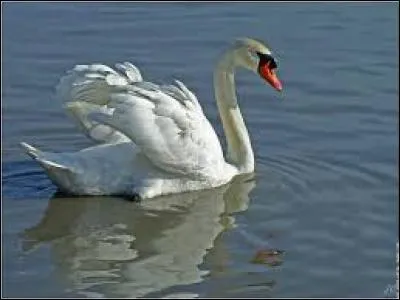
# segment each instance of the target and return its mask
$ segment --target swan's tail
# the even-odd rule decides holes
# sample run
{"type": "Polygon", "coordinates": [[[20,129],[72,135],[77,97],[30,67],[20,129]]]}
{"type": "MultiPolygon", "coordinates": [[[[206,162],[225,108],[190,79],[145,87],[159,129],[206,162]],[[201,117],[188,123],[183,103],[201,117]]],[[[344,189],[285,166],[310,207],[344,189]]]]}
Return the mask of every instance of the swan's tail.
{"type": "Polygon", "coordinates": [[[26,151],[27,154],[37,161],[47,170],[56,169],[60,170],[58,169],[71,170],[68,167],[50,160],[49,158],[46,158],[46,153],[41,151],[38,149],[24,142],[21,142],[20,144],[22,148],[26,151]]]}
{"type": "Polygon", "coordinates": [[[39,150],[28,144],[24,142],[21,142],[20,145],[26,152],[26,153],[34,159],[35,159],[39,156],[40,150],[39,150]]]}
{"type": "Polygon", "coordinates": [[[78,191],[75,182],[75,178],[78,174],[73,166],[74,165],[68,165],[68,161],[62,155],[54,153],[44,152],[26,143],[22,142],[21,141],[20,146],[25,150],[28,155],[38,162],[40,166],[44,169],[50,180],[58,187],[60,191],[65,192],[74,193],[74,191],[78,191]]]}

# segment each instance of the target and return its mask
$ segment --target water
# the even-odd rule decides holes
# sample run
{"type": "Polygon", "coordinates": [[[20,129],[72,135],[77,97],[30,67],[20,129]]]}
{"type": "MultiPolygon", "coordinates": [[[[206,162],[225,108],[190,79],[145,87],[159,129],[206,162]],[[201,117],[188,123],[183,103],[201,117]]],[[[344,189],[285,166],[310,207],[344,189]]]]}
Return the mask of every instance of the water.
{"type": "Polygon", "coordinates": [[[398,10],[395,3],[229,3],[137,3],[5,3],[3,7],[2,80],[2,210],[3,296],[12,297],[311,297],[383,297],[386,290],[395,283],[395,246],[398,236],[398,10]],[[256,171],[254,178],[239,178],[230,185],[214,190],[168,197],[136,205],[113,197],[62,198],[40,168],[21,151],[17,142],[25,141],[45,150],[62,151],[77,150],[92,144],[74,126],[53,97],[54,87],[62,74],[76,64],[98,62],[109,64],[128,60],[137,65],[148,80],[160,83],[180,79],[196,93],[208,117],[221,136],[222,132],[213,98],[212,72],[218,56],[233,39],[242,35],[267,40],[279,59],[279,74],[284,86],[284,94],[278,94],[249,72],[241,71],[237,76],[238,96],[255,151],[256,171]]]}

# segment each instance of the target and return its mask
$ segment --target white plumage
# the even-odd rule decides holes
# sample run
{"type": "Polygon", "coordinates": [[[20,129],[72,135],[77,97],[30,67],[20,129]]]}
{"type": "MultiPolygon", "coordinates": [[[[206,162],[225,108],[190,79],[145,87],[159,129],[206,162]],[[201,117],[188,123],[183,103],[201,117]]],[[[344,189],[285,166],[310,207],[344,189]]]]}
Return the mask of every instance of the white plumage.
{"type": "Polygon", "coordinates": [[[116,64],[115,69],[102,64],[77,65],[60,80],[56,90],[56,96],[62,102],[69,116],[73,119],[84,134],[98,144],[94,146],[74,153],[55,153],[43,152],[25,143],[21,143],[29,155],[39,162],[53,181],[60,189],[73,194],[97,195],[112,194],[138,195],[143,199],[165,194],[215,187],[227,183],[238,173],[248,173],[253,171],[251,166],[252,152],[236,100],[235,95],[229,95],[234,83],[229,81],[229,65],[241,64],[234,58],[243,53],[235,51],[246,45],[250,45],[260,50],[270,53],[268,49],[253,40],[242,40],[225,55],[218,66],[215,75],[216,83],[216,96],[228,142],[235,140],[232,146],[238,149],[228,149],[232,156],[229,163],[225,161],[218,137],[204,114],[196,97],[180,80],[174,85],[158,85],[144,81],[138,68],[128,62],[116,64]],[[244,161],[237,159],[242,154],[244,161]]]}

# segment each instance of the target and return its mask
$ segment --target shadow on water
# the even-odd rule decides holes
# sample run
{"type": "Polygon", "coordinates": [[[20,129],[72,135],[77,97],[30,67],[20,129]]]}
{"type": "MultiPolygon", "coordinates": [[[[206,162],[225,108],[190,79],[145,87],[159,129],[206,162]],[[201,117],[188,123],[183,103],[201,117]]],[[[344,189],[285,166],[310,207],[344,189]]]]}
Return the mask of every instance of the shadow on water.
{"type": "Polygon", "coordinates": [[[87,296],[128,297],[141,297],[178,286],[182,286],[201,282],[209,272],[200,268],[208,251],[213,248],[215,240],[221,233],[235,226],[235,220],[232,214],[244,211],[248,208],[250,191],[256,186],[254,178],[246,176],[236,178],[232,183],[216,189],[157,198],[139,203],[132,203],[118,198],[106,197],[90,197],[76,198],[60,197],[57,193],[49,201],[48,206],[40,222],[22,233],[22,246],[25,254],[44,244],[49,244],[52,258],[58,276],[67,281],[73,292],[87,296]]]}

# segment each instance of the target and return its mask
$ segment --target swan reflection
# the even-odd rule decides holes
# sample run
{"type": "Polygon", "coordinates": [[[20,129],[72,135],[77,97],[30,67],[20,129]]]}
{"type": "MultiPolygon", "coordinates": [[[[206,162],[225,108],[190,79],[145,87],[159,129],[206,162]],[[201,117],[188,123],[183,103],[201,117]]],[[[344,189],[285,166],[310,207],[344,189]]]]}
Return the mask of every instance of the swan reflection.
{"type": "Polygon", "coordinates": [[[179,285],[186,285],[201,282],[208,271],[199,269],[208,250],[213,248],[215,239],[221,232],[234,226],[233,213],[246,210],[249,202],[249,194],[256,184],[252,176],[243,176],[237,178],[228,185],[216,189],[157,198],[135,204],[116,198],[106,197],[68,198],[52,197],[42,219],[38,224],[23,233],[23,246],[25,251],[29,251],[44,243],[50,244],[52,258],[58,273],[69,281],[73,291],[86,296],[107,297],[141,297],[179,285]]]}

